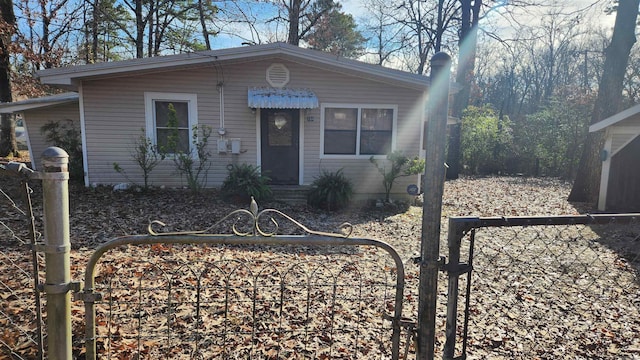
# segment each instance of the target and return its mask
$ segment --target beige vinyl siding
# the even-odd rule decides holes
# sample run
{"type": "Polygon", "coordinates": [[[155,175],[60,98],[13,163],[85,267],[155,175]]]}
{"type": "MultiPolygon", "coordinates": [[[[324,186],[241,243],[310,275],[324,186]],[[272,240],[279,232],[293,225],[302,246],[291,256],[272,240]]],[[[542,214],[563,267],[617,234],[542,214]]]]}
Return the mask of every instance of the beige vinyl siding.
{"type": "Polygon", "coordinates": [[[618,152],[621,148],[627,144],[634,138],[638,135],[636,134],[613,134],[612,137],[611,153],[612,155],[618,152]]]}
{"type": "MultiPolygon", "coordinates": [[[[135,141],[142,135],[145,128],[145,109],[144,92],[157,92],[197,94],[199,125],[208,125],[217,129],[217,106],[212,109],[211,104],[207,99],[217,95],[215,78],[211,79],[210,72],[192,71],[172,72],[87,82],[83,83],[82,94],[84,102],[87,143],[87,155],[89,166],[89,182],[112,184],[129,181],[124,176],[113,170],[113,163],[117,162],[134,182],[142,183],[142,172],[132,158],[135,141]]],[[[156,185],[181,186],[186,184],[176,173],[172,160],[166,159],[151,172],[151,182],[156,185]]]]}
{"type": "MultiPolygon", "coordinates": [[[[235,163],[257,164],[258,154],[257,143],[258,131],[256,127],[258,111],[254,114],[247,106],[247,88],[255,86],[269,86],[266,80],[266,69],[274,63],[283,63],[290,71],[290,81],[285,87],[292,88],[310,88],[317,96],[320,103],[377,104],[393,104],[398,106],[398,128],[395,133],[397,148],[412,156],[417,155],[420,148],[421,121],[423,104],[421,100],[423,94],[418,91],[371,81],[292,62],[282,58],[232,64],[220,64],[210,67],[84,82],[82,87],[88,147],[89,182],[116,183],[126,181],[122,176],[114,171],[112,163],[116,161],[132,177],[140,177],[140,173],[130,156],[134,141],[145,125],[144,92],[184,93],[197,95],[198,124],[212,126],[214,132],[210,140],[213,164],[208,177],[208,186],[219,186],[227,175],[227,164],[235,163]],[[224,81],[224,117],[227,139],[241,138],[241,155],[218,154],[216,148],[217,130],[220,125],[220,94],[216,85],[224,81]]],[[[363,193],[382,192],[381,177],[368,159],[320,159],[320,108],[306,111],[306,116],[315,119],[311,122],[305,120],[305,110],[301,115],[304,148],[303,153],[303,184],[310,184],[322,169],[333,171],[343,168],[346,175],[355,181],[357,191],[363,193]]],[[[175,173],[173,163],[168,159],[152,172],[152,182],[156,185],[178,186],[183,184],[175,173]]],[[[405,194],[406,184],[417,182],[417,177],[402,178],[394,188],[394,192],[405,194]]]]}
{"type": "Polygon", "coordinates": [[[607,134],[611,139],[611,147],[610,151],[612,156],[619,152],[635,138],[640,134],[640,117],[631,117],[607,128],[607,134]]]}
{"type": "Polygon", "coordinates": [[[637,114],[633,116],[623,120],[611,126],[612,127],[633,127],[640,128],[640,114],[637,114]]]}
{"type": "Polygon", "coordinates": [[[32,166],[35,170],[41,168],[41,155],[46,148],[53,145],[49,143],[45,140],[45,136],[41,131],[42,126],[51,121],[65,123],[70,119],[80,130],[79,111],[78,103],[69,103],[49,107],[27,110],[23,112],[23,117],[29,140],[32,166]]]}
{"type": "MultiPolygon", "coordinates": [[[[397,87],[364,79],[346,76],[340,73],[334,73],[323,70],[305,67],[299,65],[283,62],[287,65],[291,73],[291,81],[288,87],[309,87],[315,92],[321,105],[325,103],[336,103],[366,105],[376,105],[385,104],[398,106],[397,122],[398,128],[394,129],[396,140],[396,149],[404,151],[408,156],[418,156],[420,148],[420,140],[423,103],[421,100],[424,95],[416,90],[397,87]]],[[[345,175],[353,181],[357,192],[364,196],[383,192],[382,178],[375,167],[369,160],[367,156],[357,159],[321,159],[320,136],[321,119],[320,108],[311,110],[308,114],[314,117],[314,122],[305,122],[305,140],[304,183],[309,184],[320,174],[322,170],[335,171],[342,168],[345,175]]],[[[392,189],[393,193],[405,195],[408,184],[417,182],[417,176],[399,179],[392,189]]]]}

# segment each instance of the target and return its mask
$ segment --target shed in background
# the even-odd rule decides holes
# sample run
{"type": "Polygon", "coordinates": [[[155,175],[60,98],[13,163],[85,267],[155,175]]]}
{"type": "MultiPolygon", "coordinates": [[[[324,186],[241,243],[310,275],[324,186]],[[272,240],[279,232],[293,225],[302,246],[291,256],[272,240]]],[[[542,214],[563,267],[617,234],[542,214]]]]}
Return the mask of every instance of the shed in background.
{"type": "Polygon", "coordinates": [[[605,143],[601,152],[602,166],[598,205],[598,209],[602,211],[629,212],[640,212],[640,104],[632,107],[590,126],[589,132],[605,131],[605,143]]]}

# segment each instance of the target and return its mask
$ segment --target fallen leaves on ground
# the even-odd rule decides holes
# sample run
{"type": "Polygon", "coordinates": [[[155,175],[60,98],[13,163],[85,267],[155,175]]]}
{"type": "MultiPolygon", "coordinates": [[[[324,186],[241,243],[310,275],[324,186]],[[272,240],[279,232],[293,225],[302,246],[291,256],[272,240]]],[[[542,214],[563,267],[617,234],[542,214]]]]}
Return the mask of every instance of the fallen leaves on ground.
{"type": "MultiPolygon", "coordinates": [[[[101,263],[97,281],[108,296],[98,307],[99,350],[109,349],[116,358],[153,357],[163,354],[173,357],[270,358],[388,358],[388,349],[373,344],[389,344],[390,330],[381,313],[389,313],[389,283],[393,283],[395,266],[374,250],[362,249],[333,253],[309,248],[286,251],[282,248],[232,247],[188,247],[158,245],[142,248],[123,247],[108,253],[101,263]],[[367,286],[367,280],[379,278],[386,275],[385,286],[367,286]],[[314,287],[295,279],[325,279],[314,287]],[[354,285],[353,278],[362,279],[364,287],[354,285]],[[266,292],[256,290],[261,285],[266,292]]],[[[628,250],[637,230],[547,227],[532,229],[501,229],[477,233],[471,293],[467,359],[544,359],[619,358],[640,359],[640,344],[636,339],[640,329],[639,292],[634,252],[628,250]]],[[[87,189],[73,186],[70,204],[73,278],[80,280],[92,249],[114,237],[145,233],[150,220],[158,220],[169,225],[163,231],[203,230],[237,208],[248,208],[248,204],[231,204],[221,201],[214,190],[193,194],[183,190],[157,190],[146,193],[113,192],[108,188],[87,189]]],[[[440,254],[446,255],[447,218],[451,216],[533,216],[577,214],[588,205],[566,203],[570,185],[558,179],[514,177],[463,178],[445,183],[440,254]]],[[[417,206],[356,207],[337,213],[326,213],[304,206],[271,202],[258,205],[262,208],[277,208],[313,230],[335,232],[344,221],[354,224],[353,237],[373,238],[390,243],[399,253],[405,266],[404,317],[416,321],[419,269],[412,260],[420,251],[422,208],[417,206]]],[[[447,279],[443,272],[439,277],[437,347],[438,357],[444,343],[447,279]]],[[[84,309],[79,301],[73,303],[75,353],[81,354],[84,309]]],[[[41,190],[35,184],[33,197],[38,227],[41,219],[41,190]]],[[[280,233],[301,233],[295,226],[279,218],[280,233]]],[[[15,264],[0,263],[3,276],[15,272],[15,264]]],[[[21,296],[26,284],[12,283],[13,296],[21,296]]],[[[16,221],[9,225],[21,239],[26,236],[16,221]]],[[[461,293],[465,292],[466,278],[460,279],[461,293]]],[[[458,304],[464,304],[466,297],[462,294],[458,304]]],[[[3,303],[17,304],[13,297],[3,303]]],[[[29,298],[20,300],[20,304],[29,304],[29,298]]],[[[13,249],[2,251],[12,256],[13,249]]]]}

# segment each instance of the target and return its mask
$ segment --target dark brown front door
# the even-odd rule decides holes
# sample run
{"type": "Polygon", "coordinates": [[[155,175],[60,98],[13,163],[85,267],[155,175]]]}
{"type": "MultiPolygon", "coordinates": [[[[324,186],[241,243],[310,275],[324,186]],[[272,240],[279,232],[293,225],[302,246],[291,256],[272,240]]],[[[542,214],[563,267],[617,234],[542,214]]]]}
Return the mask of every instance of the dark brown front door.
{"type": "Polygon", "coordinates": [[[262,173],[268,176],[272,179],[271,183],[278,185],[299,185],[299,110],[295,109],[261,109],[261,161],[262,173]]]}

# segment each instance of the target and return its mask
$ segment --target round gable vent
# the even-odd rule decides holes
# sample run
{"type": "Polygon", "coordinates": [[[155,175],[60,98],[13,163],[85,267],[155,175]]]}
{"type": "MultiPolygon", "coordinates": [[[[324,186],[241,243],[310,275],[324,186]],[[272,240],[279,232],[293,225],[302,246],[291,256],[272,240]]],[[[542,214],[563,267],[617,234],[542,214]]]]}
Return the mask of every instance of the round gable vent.
{"type": "Polygon", "coordinates": [[[270,66],[267,70],[266,75],[266,79],[269,84],[273,87],[280,88],[284,87],[290,80],[289,75],[289,71],[286,66],[280,63],[275,63],[270,66]]]}

